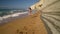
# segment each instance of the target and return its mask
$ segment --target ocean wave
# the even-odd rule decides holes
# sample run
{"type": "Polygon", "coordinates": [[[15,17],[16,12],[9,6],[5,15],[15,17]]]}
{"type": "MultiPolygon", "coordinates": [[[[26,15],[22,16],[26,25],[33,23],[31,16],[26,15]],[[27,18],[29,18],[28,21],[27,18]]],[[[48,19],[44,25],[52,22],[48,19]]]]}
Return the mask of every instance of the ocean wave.
{"type": "Polygon", "coordinates": [[[27,14],[29,12],[19,12],[21,13],[16,13],[11,16],[14,17],[24,14],[27,14]]]}
{"type": "Polygon", "coordinates": [[[27,14],[29,12],[23,12],[19,13],[15,13],[10,15],[6,15],[2,17],[0,17],[0,18],[4,18],[5,20],[5,18],[14,17],[24,14],[27,14]]]}
{"type": "Polygon", "coordinates": [[[4,17],[0,17],[0,23],[4,22],[8,22],[8,21],[13,19],[14,18],[15,20],[15,17],[23,17],[20,15],[24,15],[29,13],[27,12],[19,12],[21,13],[16,13],[8,15],[2,16],[4,17]]]}
{"type": "Polygon", "coordinates": [[[26,12],[26,10],[10,10],[12,9],[8,10],[9,9],[5,10],[1,10],[0,12],[0,16],[10,15],[11,14],[23,12],[26,12]]]}

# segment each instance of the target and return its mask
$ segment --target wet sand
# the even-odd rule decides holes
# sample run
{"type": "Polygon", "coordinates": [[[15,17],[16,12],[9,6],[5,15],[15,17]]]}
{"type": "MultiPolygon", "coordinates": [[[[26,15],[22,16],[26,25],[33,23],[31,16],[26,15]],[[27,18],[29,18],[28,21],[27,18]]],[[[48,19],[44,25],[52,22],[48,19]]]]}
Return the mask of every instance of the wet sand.
{"type": "Polygon", "coordinates": [[[41,16],[40,12],[38,12],[34,14],[23,18],[18,18],[9,22],[8,23],[1,26],[0,27],[0,34],[47,34],[47,31],[45,27],[43,22],[41,21],[40,14],[41,16]]]}

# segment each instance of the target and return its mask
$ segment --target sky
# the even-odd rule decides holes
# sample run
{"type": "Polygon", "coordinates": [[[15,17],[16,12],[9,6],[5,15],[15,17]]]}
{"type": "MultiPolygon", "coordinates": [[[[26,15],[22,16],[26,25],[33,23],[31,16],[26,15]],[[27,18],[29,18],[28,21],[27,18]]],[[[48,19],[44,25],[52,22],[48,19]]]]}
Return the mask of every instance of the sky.
{"type": "Polygon", "coordinates": [[[39,1],[40,0],[0,0],[0,8],[4,8],[5,10],[5,8],[14,9],[12,8],[21,9],[21,8],[25,9],[39,1]]]}

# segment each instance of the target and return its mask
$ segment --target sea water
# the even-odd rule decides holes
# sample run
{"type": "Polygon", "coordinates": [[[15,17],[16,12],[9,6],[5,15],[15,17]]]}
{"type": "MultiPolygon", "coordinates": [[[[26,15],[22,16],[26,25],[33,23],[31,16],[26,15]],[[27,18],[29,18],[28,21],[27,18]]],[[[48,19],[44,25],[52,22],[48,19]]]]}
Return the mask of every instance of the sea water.
{"type": "Polygon", "coordinates": [[[11,14],[21,12],[25,12],[27,10],[17,9],[0,9],[0,16],[8,15],[11,14]]]}
{"type": "MultiPolygon", "coordinates": [[[[17,18],[20,18],[28,16],[29,11],[28,10],[20,9],[0,9],[0,25],[1,25],[10,21],[17,18]]],[[[32,10],[32,14],[34,14],[36,11],[37,10],[32,10]]]]}
{"type": "Polygon", "coordinates": [[[7,22],[18,17],[22,17],[27,15],[28,13],[28,11],[27,10],[19,9],[0,9],[0,23],[1,23],[7,22]]]}

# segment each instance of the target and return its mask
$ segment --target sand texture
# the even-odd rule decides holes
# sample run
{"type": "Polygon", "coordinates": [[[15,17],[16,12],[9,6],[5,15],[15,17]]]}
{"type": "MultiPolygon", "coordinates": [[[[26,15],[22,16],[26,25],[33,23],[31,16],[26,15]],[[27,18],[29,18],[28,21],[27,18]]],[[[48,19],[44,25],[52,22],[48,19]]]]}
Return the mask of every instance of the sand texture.
{"type": "Polygon", "coordinates": [[[41,15],[39,11],[38,12],[32,15],[22,18],[18,18],[9,22],[8,23],[1,26],[0,27],[0,34],[47,34],[47,32],[43,22],[41,20],[40,15],[41,15]]]}

